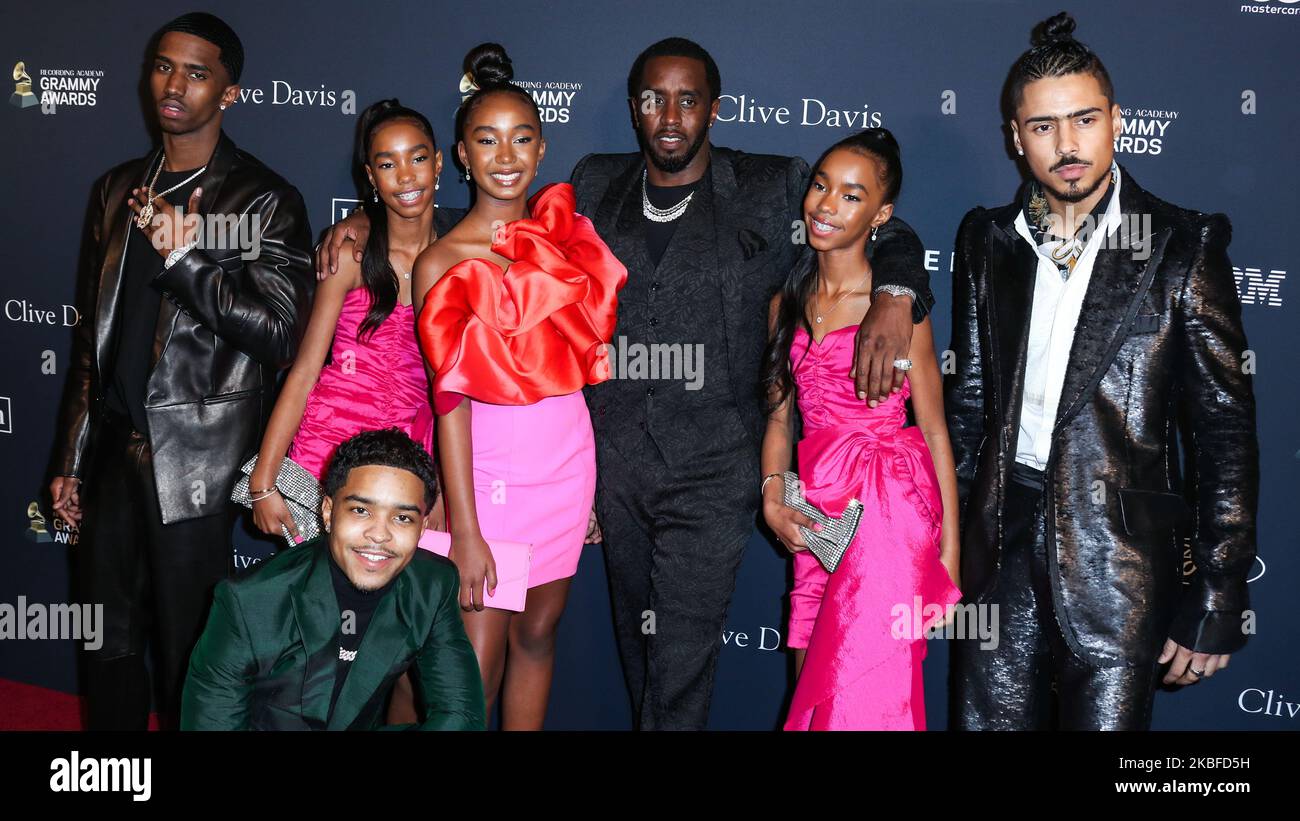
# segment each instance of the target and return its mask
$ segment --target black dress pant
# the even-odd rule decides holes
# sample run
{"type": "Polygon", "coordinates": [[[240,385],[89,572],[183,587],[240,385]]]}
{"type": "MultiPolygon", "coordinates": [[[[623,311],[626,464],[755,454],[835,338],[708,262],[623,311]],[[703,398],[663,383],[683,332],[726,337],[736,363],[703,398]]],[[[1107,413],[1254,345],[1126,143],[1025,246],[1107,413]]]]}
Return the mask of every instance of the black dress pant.
{"type": "Polygon", "coordinates": [[[970,730],[1144,730],[1150,727],[1152,701],[1159,671],[1156,661],[1125,667],[1098,667],[1075,655],[1067,645],[1055,615],[1048,577],[1043,520],[1040,509],[1041,489],[1032,486],[1042,475],[1018,465],[1007,487],[1001,567],[996,590],[987,603],[998,607],[998,642],[996,648],[981,650],[979,638],[957,639],[952,646],[952,699],[954,728],[970,730]]]}
{"type": "Polygon", "coordinates": [[[746,440],[734,448],[720,447],[682,465],[669,466],[648,434],[618,449],[597,441],[598,477],[597,511],[603,534],[617,641],[637,728],[647,730],[706,728],[723,628],[744,548],[753,530],[760,498],[758,456],[746,440]]]}
{"type": "Polygon", "coordinates": [[[180,698],[189,656],[205,624],[215,584],[231,573],[233,507],[220,514],[168,524],[162,524],[148,438],[133,429],[127,420],[109,411],[95,446],[86,486],[82,489],[83,529],[75,561],[80,600],[103,605],[103,644],[98,650],[83,652],[83,689],[87,703],[87,729],[146,729],[151,703],[151,680],[145,660],[146,643],[153,647],[153,669],[159,681],[161,723],[165,729],[177,726],[180,698]]]}

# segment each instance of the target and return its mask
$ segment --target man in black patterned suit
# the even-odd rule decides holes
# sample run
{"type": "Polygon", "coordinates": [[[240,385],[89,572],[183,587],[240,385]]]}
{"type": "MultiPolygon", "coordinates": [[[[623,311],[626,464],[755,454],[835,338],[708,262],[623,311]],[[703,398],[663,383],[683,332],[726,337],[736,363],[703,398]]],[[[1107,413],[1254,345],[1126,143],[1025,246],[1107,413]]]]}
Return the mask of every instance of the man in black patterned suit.
{"type": "MultiPolygon", "coordinates": [[[[628,270],[611,357],[614,378],[586,389],[597,444],[597,512],[605,546],[619,648],[637,725],[642,729],[702,729],[706,725],[721,634],[741,557],[760,505],[759,451],[764,421],[759,368],[767,337],[767,305],[800,251],[802,203],[810,170],[801,158],[745,153],[709,145],[709,131],[718,113],[720,82],[717,66],[705,50],[687,39],[672,38],[653,44],[635,60],[627,90],[640,153],[587,155],[571,174],[578,205],[628,270]],[[654,361],[680,366],[637,372],[636,363],[654,361]]],[[[884,399],[894,381],[893,359],[907,356],[913,321],[921,321],[932,303],[919,240],[896,218],[882,227],[872,258],[876,298],[858,336],[858,395],[884,399]]]]}

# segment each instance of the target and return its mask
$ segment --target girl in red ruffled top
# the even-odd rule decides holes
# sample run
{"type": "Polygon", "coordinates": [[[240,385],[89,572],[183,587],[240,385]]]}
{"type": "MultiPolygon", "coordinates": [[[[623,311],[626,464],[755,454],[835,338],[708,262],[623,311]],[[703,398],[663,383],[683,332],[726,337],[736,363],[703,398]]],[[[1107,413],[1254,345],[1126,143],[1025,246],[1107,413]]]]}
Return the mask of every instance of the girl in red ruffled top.
{"type": "Polygon", "coordinates": [[[550,184],[529,199],[526,194],[545,153],[539,112],[529,93],[510,83],[511,63],[500,45],[484,43],[465,58],[472,89],[457,114],[457,152],[476,193],[468,215],[420,256],[414,273],[419,340],[431,374],[453,561],[461,573],[460,599],[466,629],[478,657],[489,711],[502,691],[502,729],[542,729],[553,665],[556,630],[587,533],[595,490],[594,439],[582,388],[609,376],[606,347],[614,332],[617,295],[628,274],[583,216],[576,214],[573,190],[568,184],[550,184]],[[488,539],[532,543],[533,552],[525,610],[517,613],[483,605],[484,586],[493,591],[498,579],[488,539]]]}

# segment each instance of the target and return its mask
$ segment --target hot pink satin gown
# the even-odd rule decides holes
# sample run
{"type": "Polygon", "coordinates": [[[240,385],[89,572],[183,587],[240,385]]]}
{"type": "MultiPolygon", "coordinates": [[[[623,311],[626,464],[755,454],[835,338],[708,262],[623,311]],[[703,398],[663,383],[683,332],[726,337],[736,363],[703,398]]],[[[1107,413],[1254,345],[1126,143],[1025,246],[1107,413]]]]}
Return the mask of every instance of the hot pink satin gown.
{"type": "Polygon", "coordinates": [[[398,303],[388,317],[370,334],[358,340],[356,332],[372,305],[368,291],[363,286],[349,291],[344,299],[331,349],[331,361],[322,368],[318,381],[309,393],[300,426],[287,455],[320,480],[337,446],[363,430],[397,427],[431,450],[433,413],[428,398],[428,382],[416,336],[412,306],[398,303]]]}
{"type": "Polygon", "coordinates": [[[961,598],[938,557],[943,500],[929,451],[919,427],[904,428],[910,384],[873,409],[856,397],[849,373],[853,354],[854,326],[829,332],[819,345],[801,328],[797,329],[790,357],[805,434],[798,444],[798,470],[807,500],[828,515],[840,516],[852,497],[865,506],[857,534],[834,573],[827,573],[809,551],[796,553],[787,646],[808,648],[784,730],[924,730],[925,714],[921,663],[926,653],[924,630],[941,619],[941,609],[961,598]]]}

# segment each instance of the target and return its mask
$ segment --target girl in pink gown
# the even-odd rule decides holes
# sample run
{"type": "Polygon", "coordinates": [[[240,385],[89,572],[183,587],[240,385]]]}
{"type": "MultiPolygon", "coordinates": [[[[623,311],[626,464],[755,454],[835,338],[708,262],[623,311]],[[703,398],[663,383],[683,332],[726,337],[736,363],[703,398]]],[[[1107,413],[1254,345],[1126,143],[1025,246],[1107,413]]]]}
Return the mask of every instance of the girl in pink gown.
{"type": "Polygon", "coordinates": [[[772,338],[764,368],[772,409],[763,445],[764,519],[795,557],[788,644],[796,653],[796,684],[785,726],[787,730],[856,729],[923,730],[925,721],[921,663],[925,655],[925,631],[942,620],[959,598],[955,469],[942,408],[941,383],[928,319],[914,328],[910,356],[913,364],[900,390],[875,407],[857,397],[850,373],[856,331],[870,303],[871,273],[865,250],[875,228],[890,218],[902,176],[897,144],[885,129],[869,129],[835,144],[817,163],[804,203],[810,250],[772,301],[772,338]],[[824,514],[840,517],[852,498],[865,507],[856,535],[834,573],[828,573],[806,547],[797,525],[812,527],[811,521],[784,504],[782,471],[790,469],[795,403],[803,422],[797,470],[805,498],[824,514]],[[918,426],[905,427],[907,400],[911,399],[918,426]]]}
{"type": "MultiPolygon", "coordinates": [[[[360,264],[350,252],[340,254],[338,273],[318,285],[307,330],[273,411],[250,480],[255,525],[266,534],[280,534],[282,525],[298,536],[289,510],[274,488],[279,466],[286,456],[320,479],[337,445],[362,430],[397,427],[427,447],[431,447],[433,416],[429,402],[428,383],[415,333],[410,273],[419,254],[435,238],[433,200],[442,160],[429,122],[419,113],[387,99],[363,111],[357,155],[374,191],[364,206],[374,226],[360,264]]],[[[441,504],[430,517],[441,518],[441,504]]]]}

